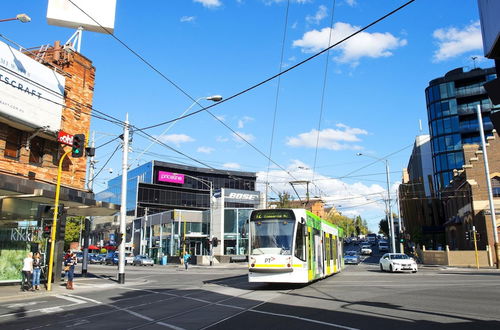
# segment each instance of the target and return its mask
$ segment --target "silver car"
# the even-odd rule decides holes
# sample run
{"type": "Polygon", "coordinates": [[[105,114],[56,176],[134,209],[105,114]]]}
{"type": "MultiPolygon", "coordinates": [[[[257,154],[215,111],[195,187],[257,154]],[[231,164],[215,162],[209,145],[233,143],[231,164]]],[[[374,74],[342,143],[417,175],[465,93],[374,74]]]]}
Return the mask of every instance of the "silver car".
{"type": "Polygon", "coordinates": [[[360,258],[356,251],[347,251],[344,256],[344,263],[347,264],[359,264],[360,260],[360,258]]]}
{"type": "Polygon", "coordinates": [[[154,264],[154,260],[145,255],[138,255],[136,256],[135,256],[132,265],[133,263],[133,266],[139,265],[140,266],[153,266],[154,264]]]}

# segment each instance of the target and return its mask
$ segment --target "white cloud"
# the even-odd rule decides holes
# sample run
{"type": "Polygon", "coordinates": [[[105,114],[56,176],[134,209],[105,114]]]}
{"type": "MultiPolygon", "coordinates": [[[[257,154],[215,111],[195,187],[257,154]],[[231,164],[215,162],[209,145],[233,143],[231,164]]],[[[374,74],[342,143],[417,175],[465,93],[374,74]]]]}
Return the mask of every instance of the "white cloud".
{"type": "Polygon", "coordinates": [[[482,37],[481,33],[480,22],[476,21],[461,30],[453,27],[434,30],[433,37],[437,40],[438,50],[434,51],[433,61],[438,62],[447,60],[473,50],[481,50],[483,46],[482,43],[482,37]]]}
{"type": "Polygon", "coordinates": [[[197,148],[197,152],[201,153],[210,154],[215,150],[214,148],[203,146],[197,148]]]}
{"type": "MultiPolygon", "coordinates": [[[[353,216],[360,215],[368,221],[369,228],[377,233],[379,220],[384,217],[385,205],[383,200],[387,195],[385,188],[378,184],[366,185],[360,182],[350,183],[340,179],[326,176],[317,172],[313,174],[312,166],[299,160],[293,160],[285,170],[275,169],[269,171],[269,178],[266,171],[257,172],[257,190],[264,192],[266,190],[265,183],[267,177],[272,189],[269,189],[269,193],[273,198],[276,192],[288,192],[296,200],[298,199],[296,194],[290,186],[290,180],[301,180],[310,181],[314,175],[314,182],[308,185],[310,194],[320,196],[329,206],[333,205],[346,216],[353,216]]],[[[306,185],[296,185],[295,187],[302,198],[306,195],[306,185]]],[[[391,188],[391,195],[396,196],[395,186],[391,188]]]]}
{"type": "Polygon", "coordinates": [[[196,18],[195,16],[184,16],[180,18],[180,22],[194,22],[196,18]]]}
{"type": "Polygon", "coordinates": [[[242,119],[238,120],[238,128],[240,129],[244,128],[245,124],[250,122],[254,121],[254,118],[248,116],[244,116],[242,119]]]}
{"type": "MultiPolygon", "coordinates": [[[[351,63],[354,67],[359,63],[359,59],[363,57],[369,57],[373,58],[384,57],[388,57],[393,55],[392,51],[407,44],[406,40],[395,37],[389,32],[383,33],[373,32],[375,33],[362,32],[340,44],[331,50],[339,54],[339,55],[333,58],[340,63],[351,63]]],[[[331,34],[331,44],[334,44],[357,31],[361,28],[347,23],[339,22],[335,24],[333,29],[328,27],[318,30],[314,29],[305,33],[302,38],[293,42],[293,46],[301,48],[303,52],[310,53],[317,52],[328,47],[328,42],[331,34]]]]}
{"type": "Polygon", "coordinates": [[[244,142],[242,139],[242,138],[249,142],[253,141],[255,138],[252,134],[240,132],[235,132],[238,134],[232,133],[233,140],[237,142],[244,142]]]}
{"type": "Polygon", "coordinates": [[[353,143],[361,141],[359,137],[361,135],[367,135],[368,133],[366,130],[358,128],[352,128],[343,124],[336,124],[337,129],[328,128],[324,129],[319,132],[319,142],[318,139],[318,132],[315,128],[308,132],[299,134],[297,137],[289,137],[286,144],[292,147],[298,147],[315,148],[318,140],[318,148],[333,150],[360,150],[362,147],[353,143]]]}
{"type": "Polygon", "coordinates": [[[240,169],[241,167],[241,165],[237,163],[227,163],[223,164],[223,167],[229,169],[240,169]]]}
{"type": "Polygon", "coordinates": [[[169,135],[155,136],[155,138],[165,143],[170,144],[168,143],[173,144],[179,147],[181,143],[193,142],[196,140],[195,139],[185,134],[171,134],[169,135]]]}
{"type": "Polygon", "coordinates": [[[345,1],[349,6],[354,7],[356,4],[357,6],[357,0],[347,0],[345,1]]]}
{"type": "Polygon", "coordinates": [[[218,136],[216,139],[216,141],[220,143],[224,143],[229,141],[229,139],[221,136],[218,136]]]}
{"type": "Polygon", "coordinates": [[[225,115],[216,115],[216,118],[220,120],[221,121],[225,121],[226,117],[225,115]]]}
{"type": "Polygon", "coordinates": [[[318,9],[318,10],[314,16],[308,15],[306,17],[306,21],[311,24],[319,24],[326,16],[327,18],[327,7],[323,5],[320,5],[318,9]]]}
{"type": "MultiPolygon", "coordinates": [[[[266,5],[270,5],[276,3],[281,3],[286,1],[288,0],[263,0],[263,1],[266,5]]],[[[309,3],[312,1],[310,0],[291,0],[291,2],[301,4],[309,3]]]]}
{"type": "Polygon", "coordinates": [[[200,3],[205,7],[210,8],[214,8],[218,7],[222,5],[222,2],[219,0],[192,0],[195,2],[200,3]]]}

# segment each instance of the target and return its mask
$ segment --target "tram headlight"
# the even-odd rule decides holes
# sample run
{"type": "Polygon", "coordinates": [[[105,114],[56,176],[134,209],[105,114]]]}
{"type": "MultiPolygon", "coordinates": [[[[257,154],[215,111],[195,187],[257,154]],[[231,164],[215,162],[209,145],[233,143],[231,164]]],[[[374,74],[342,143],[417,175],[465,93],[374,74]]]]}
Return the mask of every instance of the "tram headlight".
{"type": "Polygon", "coordinates": [[[254,257],[250,257],[250,265],[251,267],[255,267],[255,265],[256,259],[254,257]]]}

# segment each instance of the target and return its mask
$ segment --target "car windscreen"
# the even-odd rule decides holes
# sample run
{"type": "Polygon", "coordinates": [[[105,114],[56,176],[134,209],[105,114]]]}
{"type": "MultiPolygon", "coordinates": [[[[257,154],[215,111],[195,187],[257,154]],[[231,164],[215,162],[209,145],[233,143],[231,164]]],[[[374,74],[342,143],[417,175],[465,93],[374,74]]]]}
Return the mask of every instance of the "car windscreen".
{"type": "Polygon", "coordinates": [[[402,254],[397,254],[395,255],[390,255],[390,259],[396,260],[399,259],[408,259],[410,258],[406,255],[402,254]]]}

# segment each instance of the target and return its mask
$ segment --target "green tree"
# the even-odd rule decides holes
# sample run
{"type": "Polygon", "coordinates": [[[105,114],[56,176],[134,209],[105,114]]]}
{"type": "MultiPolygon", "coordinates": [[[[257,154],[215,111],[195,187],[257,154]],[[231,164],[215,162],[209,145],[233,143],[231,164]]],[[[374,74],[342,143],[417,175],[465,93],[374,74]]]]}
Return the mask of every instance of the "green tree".
{"type": "Polygon", "coordinates": [[[293,202],[293,197],[287,192],[281,192],[283,193],[278,193],[279,200],[278,204],[278,208],[289,208],[291,205],[292,200],[293,202]]]}
{"type": "Polygon", "coordinates": [[[83,231],[85,222],[85,218],[83,217],[68,217],[66,221],[65,234],[65,239],[64,237],[65,245],[65,249],[69,248],[71,242],[78,242],[80,238],[80,233],[83,231]]]}
{"type": "Polygon", "coordinates": [[[381,219],[379,223],[379,233],[386,235],[384,236],[389,236],[389,230],[388,223],[387,219],[381,219]]]}

